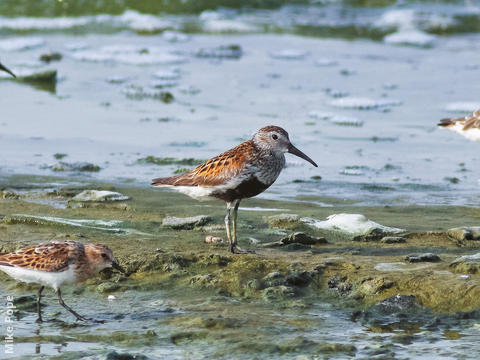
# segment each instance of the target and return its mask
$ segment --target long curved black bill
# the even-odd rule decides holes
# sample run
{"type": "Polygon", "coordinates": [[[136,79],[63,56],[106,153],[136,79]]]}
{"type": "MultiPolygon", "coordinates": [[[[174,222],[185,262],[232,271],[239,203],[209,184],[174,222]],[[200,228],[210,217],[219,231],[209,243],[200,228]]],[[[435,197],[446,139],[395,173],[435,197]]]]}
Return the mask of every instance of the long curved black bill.
{"type": "Polygon", "coordinates": [[[288,152],[301,158],[311,163],[313,166],[318,167],[318,166],[314,161],[301,151],[291,144],[290,144],[288,148],[288,152]]]}
{"type": "Polygon", "coordinates": [[[111,265],[113,269],[115,269],[125,274],[126,272],[119,264],[114,261],[113,261],[111,265]]]}
{"type": "Polygon", "coordinates": [[[15,74],[12,72],[2,64],[0,62],[0,70],[2,70],[8,73],[14,77],[15,78],[16,78],[15,74]]]}

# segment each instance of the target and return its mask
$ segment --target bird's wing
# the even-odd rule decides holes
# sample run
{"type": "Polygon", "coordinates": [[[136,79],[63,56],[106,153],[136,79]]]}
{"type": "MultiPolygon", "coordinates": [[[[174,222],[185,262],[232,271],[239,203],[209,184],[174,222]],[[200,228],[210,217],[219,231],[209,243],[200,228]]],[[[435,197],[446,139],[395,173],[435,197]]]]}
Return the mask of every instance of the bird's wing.
{"type": "Polygon", "coordinates": [[[466,130],[475,128],[480,129],[480,109],[470,115],[465,118],[465,122],[464,125],[463,130],[466,130]]]}
{"type": "Polygon", "coordinates": [[[157,186],[215,186],[223,184],[242,173],[248,166],[248,161],[252,158],[255,148],[252,141],[249,140],[209,160],[187,173],[175,176],[163,178],[159,178],[152,180],[152,185],[157,186]]]}
{"type": "Polygon", "coordinates": [[[28,269],[45,271],[50,272],[59,272],[67,270],[74,258],[84,256],[84,248],[82,244],[69,241],[61,242],[53,242],[43,243],[30,247],[21,249],[15,252],[3,254],[0,254],[0,265],[4,266],[19,267],[28,269]]]}

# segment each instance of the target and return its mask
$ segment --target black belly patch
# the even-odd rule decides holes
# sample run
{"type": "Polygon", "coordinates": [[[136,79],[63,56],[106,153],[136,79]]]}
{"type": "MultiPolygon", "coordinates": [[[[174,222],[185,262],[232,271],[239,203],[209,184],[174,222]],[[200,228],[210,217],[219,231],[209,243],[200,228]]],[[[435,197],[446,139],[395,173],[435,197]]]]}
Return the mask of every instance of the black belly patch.
{"type": "Polygon", "coordinates": [[[240,199],[252,197],[257,195],[266,190],[272,184],[266,184],[260,181],[254,175],[239,184],[236,188],[232,189],[227,189],[219,191],[213,193],[212,196],[223,200],[227,202],[231,202],[235,200],[240,199]]]}

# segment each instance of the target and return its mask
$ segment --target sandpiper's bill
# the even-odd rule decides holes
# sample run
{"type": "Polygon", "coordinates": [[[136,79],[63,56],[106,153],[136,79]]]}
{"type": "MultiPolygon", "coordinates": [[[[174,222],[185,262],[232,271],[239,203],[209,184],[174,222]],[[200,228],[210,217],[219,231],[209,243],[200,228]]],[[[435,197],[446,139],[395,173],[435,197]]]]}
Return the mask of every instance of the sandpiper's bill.
{"type": "Polygon", "coordinates": [[[15,78],[16,78],[15,74],[2,64],[0,62],[0,70],[8,73],[15,78]]]}
{"type": "Polygon", "coordinates": [[[476,141],[480,141],[480,110],[478,110],[465,117],[459,118],[447,118],[440,120],[439,126],[456,132],[460,134],[470,140],[476,141]]]}
{"type": "Polygon", "coordinates": [[[237,213],[239,205],[242,199],[255,196],[263,192],[275,182],[285,165],[285,158],[284,153],[291,153],[309,162],[317,168],[316,163],[292,144],[286,131],[279,126],[266,126],[257,131],[253,138],[205,162],[189,172],[176,176],[152,179],[152,185],[159,187],[171,187],[198,200],[213,198],[221,199],[226,202],[227,210],[225,221],[227,236],[230,243],[230,249],[232,253],[246,253],[237,246],[237,213]],[[230,215],[233,207],[233,216],[230,215]]]}
{"type": "Polygon", "coordinates": [[[0,254],[0,269],[18,281],[30,283],[37,283],[41,285],[37,295],[37,305],[38,321],[42,322],[41,307],[41,295],[45,286],[49,286],[56,290],[60,305],[70,312],[79,320],[91,320],[80,315],[64,303],[61,294],[60,285],[67,283],[75,283],[83,281],[95,275],[103,269],[111,267],[120,271],[125,272],[115,261],[112,251],[104,245],[94,244],[84,244],[74,241],[52,241],[21,249],[11,253],[0,254]]]}

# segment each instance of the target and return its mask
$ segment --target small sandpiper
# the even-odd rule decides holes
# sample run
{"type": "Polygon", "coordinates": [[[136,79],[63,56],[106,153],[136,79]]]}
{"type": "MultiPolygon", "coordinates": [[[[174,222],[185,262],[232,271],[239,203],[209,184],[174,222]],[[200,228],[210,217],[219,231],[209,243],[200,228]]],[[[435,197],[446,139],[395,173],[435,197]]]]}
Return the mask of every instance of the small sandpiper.
{"type": "Polygon", "coordinates": [[[266,126],[257,131],[253,138],[205,162],[189,172],[180,175],[169,177],[152,179],[152,185],[158,187],[171,187],[198,200],[213,198],[221,199],[226,202],[227,210],[225,221],[226,231],[232,253],[247,253],[237,246],[237,212],[242,199],[255,196],[263,192],[275,182],[285,165],[285,158],[284,153],[291,153],[309,162],[317,168],[316,163],[292,144],[286,131],[279,126],[266,126]],[[233,207],[233,219],[230,213],[233,207]]]}
{"type": "Polygon", "coordinates": [[[65,283],[75,283],[83,281],[95,275],[103,269],[111,267],[124,273],[123,269],[116,263],[111,250],[107,246],[96,244],[84,244],[74,241],[52,241],[21,249],[11,253],[0,254],[0,269],[18,281],[30,283],[37,283],[41,285],[37,295],[37,304],[38,322],[42,322],[41,307],[41,295],[45,286],[49,286],[56,290],[60,305],[74,315],[77,319],[82,321],[91,320],[80,315],[64,303],[61,294],[60,286],[65,283]]]}
{"type": "Polygon", "coordinates": [[[480,141],[480,110],[478,110],[465,117],[459,118],[447,118],[440,120],[439,126],[456,132],[460,134],[470,140],[476,141],[480,141]]]}
{"type": "Polygon", "coordinates": [[[15,78],[16,78],[15,74],[2,64],[0,62],[0,70],[4,71],[8,73],[15,78]]]}

